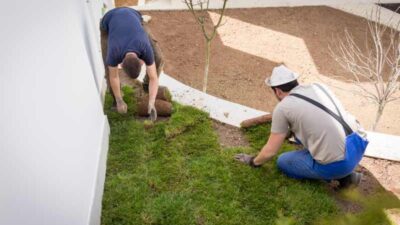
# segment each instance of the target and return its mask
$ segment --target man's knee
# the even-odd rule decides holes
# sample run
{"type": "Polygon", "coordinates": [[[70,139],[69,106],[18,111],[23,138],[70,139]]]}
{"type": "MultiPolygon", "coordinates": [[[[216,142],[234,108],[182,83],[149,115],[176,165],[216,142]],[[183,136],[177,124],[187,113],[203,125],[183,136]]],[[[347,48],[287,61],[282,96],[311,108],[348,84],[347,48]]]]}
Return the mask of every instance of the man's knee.
{"type": "Polygon", "coordinates": [[[304,176],[300,176],[300,175],[304,169],[305,163],[304,159],[302,158],[304,153],[303,152],[298,150],[299,151],[294,151],[283,153],[279,156],[277,161],[277,165],[280,171],[281,171],[289,177],[297,179],[300,179],[304,176]]]}
{"type": "Polygon", "coordinates": [[[290,152],[285,152],[287,153],[283,153],[278,157],[277,161],[277,165],[280,170],[284,172],[286,172],[291,165],[293,164],[292,162],[292,158],[290,152]]]}
{"type": "Polygon", "coordinates": [[[278,167],[283,173],[289,177],[296,179],[322,179],[319,175],[313,168],[313,160],[310,154],[307,150],[298,150],[284,153],[279,156],[277,162],[278,167]]]}

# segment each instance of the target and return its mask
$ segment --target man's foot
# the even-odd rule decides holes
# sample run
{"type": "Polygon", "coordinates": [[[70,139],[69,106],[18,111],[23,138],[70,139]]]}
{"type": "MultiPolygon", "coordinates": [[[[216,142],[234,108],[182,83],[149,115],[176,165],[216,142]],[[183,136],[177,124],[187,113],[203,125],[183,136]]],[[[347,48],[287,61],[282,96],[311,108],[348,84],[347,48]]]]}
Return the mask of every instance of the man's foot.
{"type": "Polygon", "coordinates": [[[338,189],[342,189],[350,187],[355,187],[359,185],[361,181],[362,175],[361,173],[356,172],[352,172],[351,174],[346,176],[346,177],[339,179],[338,178],[339,186],[338,184],[338,189]]]}

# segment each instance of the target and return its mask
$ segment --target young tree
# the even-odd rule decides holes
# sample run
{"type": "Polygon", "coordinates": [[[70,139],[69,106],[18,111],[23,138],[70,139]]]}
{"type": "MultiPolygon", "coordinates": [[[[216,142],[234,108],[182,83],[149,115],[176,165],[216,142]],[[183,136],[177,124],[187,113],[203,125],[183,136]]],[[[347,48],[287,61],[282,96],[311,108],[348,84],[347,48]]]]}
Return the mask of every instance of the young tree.
{"type": "Polygon", "coordinates": [[[351,81],[358,87],[357,93],[370,100],[375,103],[377,108],[374,122],[372,126],[372,130],[376,130],[377,125],[381,117],[385,107],[388,103],[399,99],[399,97],[395,97],[395,93],[399,91],[400,63],[400,36],[398,31],[399,23],[393,24],[393,17],[389,19],[388,24],[392,24],[391,28],[381,24],[381,7],[371,12],[369,16],[367,33],[364,47],[357,44],[353,36],[346,29],[344,37],[338,40],[336,46],[330,47],[331,55],[341,66],[352,74],[353,78],[351,81]],[[362,85],[363,82],[372,84],[373,89],[371,90],[362,85]]]}
{"type": "Polygon", "coordinates": [[[203,92],[207,92],[207,86],[210,62],[211,44],[212,41],[216,35],[217,30],[221,25],[222,19],[226,8],[227,0],[220,0],[224,2],[223,3],[220,13],[219,19],[216,25],[214,25],[210,28],[208,19],[209,3],[210,0],[184,0],[184,4],[185,3],[197,22],[200,26],[205,39],[206,45],[206,54],[204,74],[203,83],[203,92]]]}

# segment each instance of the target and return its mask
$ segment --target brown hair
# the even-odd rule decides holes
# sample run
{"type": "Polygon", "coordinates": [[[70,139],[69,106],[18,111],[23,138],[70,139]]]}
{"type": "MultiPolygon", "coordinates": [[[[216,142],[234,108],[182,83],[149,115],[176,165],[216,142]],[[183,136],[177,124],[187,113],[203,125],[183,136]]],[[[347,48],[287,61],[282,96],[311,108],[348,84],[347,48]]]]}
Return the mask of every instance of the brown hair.
{"type": "Polygon", "coordinates": [[[293,80],[293,81],[283,84],[276,86],[270,87],[275,91],[277,88],[283,91],[284,92],[289,92],[294,88],[299,85],[297,80],[293,80]]]}
{"type": "Polygon", "coordinates": [[[135,79],[139,76],[141,69],[141,64],[137,56],[132,54],[127,54],[124,59],[122,63],[122,67],[124,71],[127,75],[133,79],[135,79]]]}

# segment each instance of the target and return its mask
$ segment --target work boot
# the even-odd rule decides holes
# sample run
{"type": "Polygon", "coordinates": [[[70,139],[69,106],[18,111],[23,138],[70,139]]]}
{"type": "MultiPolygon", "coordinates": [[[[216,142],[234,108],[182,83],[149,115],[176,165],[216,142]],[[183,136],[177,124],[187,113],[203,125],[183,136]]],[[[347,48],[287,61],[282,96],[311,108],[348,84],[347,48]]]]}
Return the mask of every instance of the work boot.
{"type": "Polygon", "coordinates": [[[342,189],[347,188],[351,186],[355,187],[359,185],[361,181],[362,175],[361,173],[356,172],[352,172],[351,174],[346,176],[346,177],[339,179],[338,178],[339,186],[338,184],[338,189],[342,189]]]}

